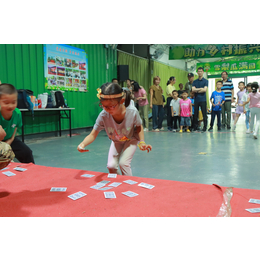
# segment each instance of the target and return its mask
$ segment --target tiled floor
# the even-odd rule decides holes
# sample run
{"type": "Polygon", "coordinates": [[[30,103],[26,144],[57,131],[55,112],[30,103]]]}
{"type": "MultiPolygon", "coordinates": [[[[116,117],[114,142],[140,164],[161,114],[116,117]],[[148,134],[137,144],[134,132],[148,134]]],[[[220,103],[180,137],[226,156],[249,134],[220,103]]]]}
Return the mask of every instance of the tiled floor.
{"type": "MultiPolygon", "coordinates": [[[[214,183],[222,186],[255,189],[260,189],[259,153],[260,149],[260,135],[258,140],[253,139],[250,135],[245,133],[245,127],[244,118],[240,118],[235,132],[227,130],[217,131],[217,126],[215,126],[213,132],[197,133],[175,133],[166,131],[160,132],[145,132],[145,141],[153,147],[152,151],[148,154],[139,150],[137,150],[132,161],[132,170],[134,176],[172,180],[197,183],[210,184],[214,183]]],[[[104,172],[108,172],[106,166],[110,141],[104,131],[99,134],[97,138],[92,144],[88,146],[89,152],[80,154],[77,150],[78,145],[90,131],[89,130],[71,138],[64,134],[62,137],[58,137],[39,139],[25,139],[25,143],[33,150],[36,164],[48,166],[80,169],[104,172]]],[[[164,126],[167,130],[166,123],[164,120],[164,126]]]]}

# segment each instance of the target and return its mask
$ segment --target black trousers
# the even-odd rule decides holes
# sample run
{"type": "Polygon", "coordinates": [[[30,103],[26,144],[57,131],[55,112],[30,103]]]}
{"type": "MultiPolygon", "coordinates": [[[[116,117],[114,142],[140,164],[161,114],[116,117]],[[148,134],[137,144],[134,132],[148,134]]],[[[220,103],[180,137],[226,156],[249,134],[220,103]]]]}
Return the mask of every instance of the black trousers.
{"type": "Polygon", "coordinates": [[[178,128],[177,123],[178,120],[179,126],[180,126],[181,117],[179,116],[175,116],[171,118],[173,118],[174,125],[173,129],[177,129],[178,128]]]}
{"type": "Polygon", "coordinates": [[[15,158],[21,162],[22,163],[35,163],[34,160],[32,153],[32,150],[24,143],[16,137],[15,137],[13,142],[11,143],[11,147],[15,155],[15,158]]]}
{"type": "Polygon", "coordinates": [[[174,98],[171,97],[167,97],[167,126],[171,128],[172,128],[173,124],[172,119],[171,108],[170,104],[172,99],[174,98]]]}
{"type": "Polygon", "coordinates": [[[221,126],[221,111],[213,111],[212,109],[211,116],[211,120],[210,127],[213,127],[214,126],[215,116],[217,116],[217,125],[219,129],[221,126]]]}
{"type": "Polygon", "coordinates": [[[198,124],[198,116],[199,108],[200,106],[203,115],[204,129],[208,128],[207,127],[207,105],[206,101],[202,102],[195,102],[194,105],[194,114],[193,118],[194,124],[193,122],[194,128],[194,130],[197,130],[198,124]]]}

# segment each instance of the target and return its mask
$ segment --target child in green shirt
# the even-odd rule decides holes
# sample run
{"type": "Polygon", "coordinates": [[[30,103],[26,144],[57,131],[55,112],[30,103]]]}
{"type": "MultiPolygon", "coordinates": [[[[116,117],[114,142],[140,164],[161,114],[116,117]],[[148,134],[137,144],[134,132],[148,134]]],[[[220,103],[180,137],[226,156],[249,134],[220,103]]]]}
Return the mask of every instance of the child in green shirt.
{"type": "Polygon", "coordinates": [[[0,85],[0,107],[1,111],[0,118],[0,141],[4,141],[10,145],[14,153],[16,158],[22,163],[34,163],[34,160],[31,149],[25,144],[17,138],[15,137],[17,129],[22,126],[22,119],[20,110],[17,108],[17,103],[18,93],[16,89],[13,85],[4,83],[0,85]]]}

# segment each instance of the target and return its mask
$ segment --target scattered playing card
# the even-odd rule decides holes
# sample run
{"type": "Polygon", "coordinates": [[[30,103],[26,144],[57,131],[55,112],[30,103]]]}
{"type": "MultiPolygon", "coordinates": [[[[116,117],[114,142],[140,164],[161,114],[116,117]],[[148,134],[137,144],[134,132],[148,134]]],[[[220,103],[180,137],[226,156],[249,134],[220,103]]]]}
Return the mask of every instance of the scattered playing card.
{"type": "Polygon", "coordinates": [[[107,186],[116,187],[117,187],[123,183],[118,182],[114,182],[110,184],[107,186]]]}
{"type": "Polygon", "coordinates": [[[90,178],[96,176],[94,175],[88,174],[85,174],[81,175],[81,177],[85,177],[90,178]]]}
{"type": "Polygon", "coordinates": [[[259,213],[260,212],[260,208],[253,208],[249,209],[245,209],[251,213],[259,213]]]}
{"type": "Polygon", "coordinates": [[[122,182],[126,183],[132,185],[132,184],[136,184],[138,182],[130,180],[127,180],[122,182]]]}
{"type": "Polygon", "coordinates": [[[117,174],[108,174],[108,178],[116,178],[117,176],[117,174]]]}
{"type": "Polygon", "coordinates": [[[68,189],[65,187],[52,187],[50,191],[53,192],[64,192],[68,189]]]}
{"type": "Polygon", "coordinates": [[[144,183],[140,183],[139,185],[138,183],[138,186],[143,187],[149,189],[151,189],[155,187],[155,186],[148,184],[144,183]]]}
{"type": "Polygon", "coordinates": [[[106,198],[116,198],[116,196],[115,192],[104,192],[105,199],[106,198]]]}
{"type": "Polygon", "coordinates": [[[260,204],[260,200],[254,199],[250,199],[249,202],[251,203],[260,204]]]}
{"type": "Polygon", "coordinates": [[[9,177],[12,176],[17,175],[15,174],[10,171],[7,171],[2,173],[9,177]]]}
{"type": "Polygon", "coordinates": [[[105,184],[101,184],[99,185],[95,185],[90,187],[90,188],[98,190],[99,189],[103,187],[104,185],[105,187],[105,184]]]}
{"type": "Polygon", "coordinates": [[[105,184],[105,185],[111,181],[109,181],[104,180],[97,183],[98,184],[105,184]]]}
{"type": "Polygon", "coordinates": [[[79,192],[69,195],[68,197],[72,199],[72,200],[76,200],[87,195],[87,194],[84,193],[80,191],[79,192]]]}
{"type": "Polygon", "coordinates": [[[114,188],[112,187],[103,187],[98,190],[108,190],[114,188]]]}
{"type": "Polygon", "coordinates": [[[4,168],[0,170],[3,171],[9,169],[9,167],[4,168]]]}
{"type": "Polygon", "coordinates": [[[17,171],[22,171],[22,172],[27,170],[27,169],[19,167],[17,167],[13,169],[17,171]]]}
{"type": "Polygon", "coordinates": [[[125,191],[127,192],[123,192],[121,193],[129,197],[134,197],[140,195],[131,191],[125,191]]]}

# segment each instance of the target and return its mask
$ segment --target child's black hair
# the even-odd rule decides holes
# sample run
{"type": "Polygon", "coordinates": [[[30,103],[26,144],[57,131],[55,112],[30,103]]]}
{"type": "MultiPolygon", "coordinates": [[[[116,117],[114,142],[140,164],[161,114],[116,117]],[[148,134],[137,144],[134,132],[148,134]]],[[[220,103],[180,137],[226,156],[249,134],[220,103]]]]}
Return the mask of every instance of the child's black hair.
{"type": "Polygon", "coordinates": [[[219,83],[223,84],[223,82],[224,81],[220,80],[216,82],[216,84],[219,83]]]}
{"type": "Polygon", "coordinates": [[[258,88],[259,88],[259,86],[257,82],[253,82],[251,85],[252,93],[256,93],[258,88]]]}
{"type": "Polygon", "coordinates": [[[139,82],[135,82],[131,84],[134,88],[133,89],[134,92],[138,92],[140,90],[138,89],[142,89],[141,88],[138,83],[139,82]]]}
{"type": "Polygon", "coordinates": [[[1,85],[0,83],[0,98],[2,94],[12,95],[13,94],[18,93],[16,88],[11,84],[6,83],[2,83],[1,85]]]}
{"type": "MultiPolygon", "coordinates": [[[[101,94],[106,95],[112,95],[119,94],[123,92],[125,92],[125,106],[128,107],[130,103],[131,99],[131,92],[126,90],[123,90],[121,86],[119,84],[115,83],[112,83],[108,82],[104,84],[100,87],[101,90],[101,94]]],[[[118,97],[120,98],[115,98],[116,101],[117,99],[119,103],[123,97],[118,97]]],[[[101,97],[100,101],[108,100],[101,97]]]]}

